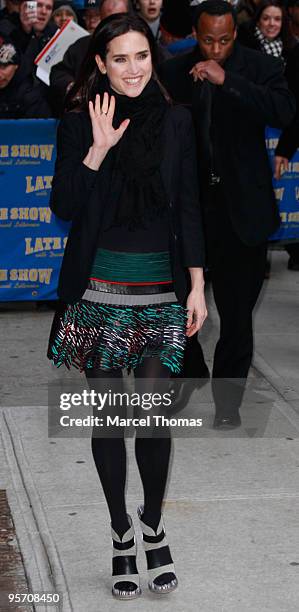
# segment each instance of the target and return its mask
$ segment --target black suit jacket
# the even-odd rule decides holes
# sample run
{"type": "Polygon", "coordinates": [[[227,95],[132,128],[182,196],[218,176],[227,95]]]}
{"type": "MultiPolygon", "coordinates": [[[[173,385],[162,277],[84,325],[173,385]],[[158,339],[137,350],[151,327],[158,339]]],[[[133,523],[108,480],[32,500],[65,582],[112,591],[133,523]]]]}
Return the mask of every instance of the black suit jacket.
{"type": "Polygon", "coordinates": [[[208,206],[207,171],[207,161],[209,154],[207,143],[207,125],[212,115],[214,139],[214,151],[224,196],[229,203],[230,216],[236,232],[245,244],[254,245],[264,242],[278,227],[280,220],[272,186],[272,173],[265,145],[265,126],[283,128],[291,122],[295,112],[295,102],[284,78],[282,65],[280,61],[235,43],[233,52],[224,64],[225,80],[222,86],[211,86],[206,81],[194,83],[189,72],[193,65],[202,59],[198,47],[192,52],[171,60],[162,65],[159,73],[160,77],[173,99],[192,108],[197,131],[199,159],[200,183],[204,203],[208,206]],[[210,97],[203,95],[209,87],[212,91],[210,97]]]}
{"type": "MultiPolygon", "coordinates": [[[[110,204],[104,200],[97,181],[102,168],[97,171],[89,169],[82,161],[85,157],[93,141],[90,118],[86,113],[71,112],[65,115],[58,128],[57,157],[50,201],[50,208],[59,217],[72,222],[62,264],[58,288],[58,294],[62,301],[72,303],[78,300],[83,294],[87,286],[89,275],[96,251],[104,207],[110,204]]],[[[204,263],[204,244],[199,203],[195,141],[191,115],[186,109],[179,107],[170,107],[166,114],[163,137],[164,149],[161,171],[162,178],[168,199],[168,206],[170,230],[170,252],[175,291],[179,301],[183,303],[187,295],[188,287],[187,267],[202,267],[204,263]]]]}

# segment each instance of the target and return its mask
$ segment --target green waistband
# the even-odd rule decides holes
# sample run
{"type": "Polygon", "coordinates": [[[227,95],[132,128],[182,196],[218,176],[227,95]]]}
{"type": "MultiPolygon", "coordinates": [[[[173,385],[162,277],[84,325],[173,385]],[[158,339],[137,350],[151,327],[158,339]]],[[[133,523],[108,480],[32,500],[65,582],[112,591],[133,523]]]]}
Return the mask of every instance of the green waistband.
{"type": "Polygon", "coordinates": [[[120,282],[163,282],[172,280],[170,261],[170,255],[168,251],[164,252],[146,253],[136,253],[118,252],[100,248],[97,250],[90,276],[101,280],[120,282]]]}

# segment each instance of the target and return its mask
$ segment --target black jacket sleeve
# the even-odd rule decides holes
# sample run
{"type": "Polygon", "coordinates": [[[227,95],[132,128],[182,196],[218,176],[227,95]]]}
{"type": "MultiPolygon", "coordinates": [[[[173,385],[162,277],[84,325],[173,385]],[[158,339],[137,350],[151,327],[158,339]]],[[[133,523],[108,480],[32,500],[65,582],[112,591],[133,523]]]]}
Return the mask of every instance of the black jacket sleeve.
{"type": "Polygon", "coordinates": [[[289,125],[294,118],[296,105],[294,97],[288,88],[287,83],[283,75],[283,65],[281,61],[261,54],[260,62],[261,68],[258,74],[255,82],[248,77],[226,70],[224,83],[222,84],[223,91],[233,98],[240,106],[246,112],[254,114],[255,120],[272,127],[283,128],[289,125]]]}
{"type": "Polygon", "coordinates": [[[60,102],[61,107],[67,91],[67,88],[70,83],[74,82],[77,76],[90,38],[89,35],[78,40],[68,48],[64,55],[63,60],[52,67],[50,75],[50,82],[51,92],[60,102]]]}
{"type": "Polygon", "coordinates": [[[86,123],[84,120],[83,113],[70,112],[65,114],[58,127],[57,138],[57,155],[50,199],[50,208],[60,218],[67,221],[72,220],[75,215],[88,200],[95,185],[97,176],[97,172],[88,168],[83,162],[92,143],[87,141],[86,136],[86,123]]]}
{"type": "Polygon", "coordinates": [[[179,109],[184,118],[181,126],[182,132],[182,145],[181,192],[180,200],[181,202],[181,226],[183,250],[183,263],[185,267],[203,267],[205,262],[205,250],[198,184],[197,159],[195,136],[191,113],[185,109],[179,109]]]}

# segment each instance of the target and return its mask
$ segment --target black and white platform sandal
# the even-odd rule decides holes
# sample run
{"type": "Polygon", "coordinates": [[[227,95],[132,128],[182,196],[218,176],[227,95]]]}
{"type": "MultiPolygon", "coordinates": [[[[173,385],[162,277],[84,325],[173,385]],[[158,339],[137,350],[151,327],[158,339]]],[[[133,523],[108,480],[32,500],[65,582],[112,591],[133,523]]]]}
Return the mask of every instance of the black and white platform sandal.
{"type": "Polygon", "coordinates": [[[168,544],[162,514],[158,527],[156,531],[143,522],[142,518],[144,510],[144,506],[139,506],[137,511],[143,535],[143,544],[146,555],[149,581],[148,586],[151,591],[158,594],[168,593],[174,590],[178,585],[178,580],[175,573],[175,567],[170,552],[168,544]]]}
{"type": "Polygon", "coordinates": [[[136,563],[137,548],[134,529],[131,517],[128,515],[130,526],[121,539],[112,527],[111,528],[113,550],[112,569],[112,593],[115,598],[125,600],[135,599],[141,595],[140,578],[136,563]]]}

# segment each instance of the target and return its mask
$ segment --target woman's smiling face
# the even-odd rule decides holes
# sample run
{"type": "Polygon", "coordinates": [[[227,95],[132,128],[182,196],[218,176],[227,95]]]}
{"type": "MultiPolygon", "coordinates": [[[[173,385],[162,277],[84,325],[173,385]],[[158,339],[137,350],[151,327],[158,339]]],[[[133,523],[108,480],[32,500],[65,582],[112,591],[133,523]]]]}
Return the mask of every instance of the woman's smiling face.
{"type": "Polygon", "coordinates": [[[102,61],[99,55],[96,56],[96,61],[100,71],[107,74],[112,89],[117,93],[131,97],[135,97],[139,96],[151,78],[152,72],[152,62],[151,53],[148,40],[143,34],[135,31],[130,31],[125,34],[115,37],[108,45],[107,53],[105,61],[102,61]]]}
{"type": "Polygon", "coordinates": [[[261,15],[257,24],[263,35],[269,40],[274,40],[280,33],[282,25],[282,10],[278,7],[274,6],[270,6],[265,8],[261,15]]]}

